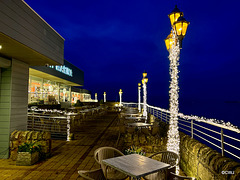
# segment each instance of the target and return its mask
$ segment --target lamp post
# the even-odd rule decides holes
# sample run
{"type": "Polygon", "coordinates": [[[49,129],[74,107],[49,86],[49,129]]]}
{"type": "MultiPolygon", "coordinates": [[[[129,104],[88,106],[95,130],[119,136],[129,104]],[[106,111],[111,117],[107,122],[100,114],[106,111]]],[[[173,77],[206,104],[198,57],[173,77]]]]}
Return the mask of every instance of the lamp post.
{"type": "Polygon", "coordinates": [[[178,128],[178,115],[179,105],[178,101],[179,93],[178,95],[179,90],[178,81],[178,68],[179,62],[180,50],[182,47],[182,41],[186,33],[187,28],[189,24],[183,17],[183,13],[175,6],[174,10],[168,15],[170,19],[172,29],[170,34],[169,34],[165,40],[166,47],[169,52],[170,68],[170,79],[171,77],[170,86],[170,92],[169,90],[170,98],[170,103],[169,101],[170,107],[170,116],[169,127],[167,145],[167,150],[172,151],[178,154],[179,156],[179,148],[180,140],[178,128]]]}
{"type": "Polygon", "coordinates": [[[95,102],[99,101],[97,99],[97,93],[95,93],[95,102]]]}
{"type": "Polygon", "coordinates": [[[138,83],[138,109],[140,113],[141,111],[141,103],[140,105],[141,101],[141,83],[138,83]]]}
{"type": "Polygon", "coordinates": [[[145,124],[147,120],[147,84],[148,80],[147,76],[146,78],[147,74],[144,70],[142,82],[143,86],[143,116],[145,116],[145,124]]]}
{"type": "Polygon", "coordinates": [[[104,104],[106,101],[106,92],[104,92],[103,96],[104,94],[104,104]]]}
{"type": "Polygon", "coordinates": [[[122,104],[122,92],[123,94],[122,89],[120,89],[119,92],[120,104],[119,104],[121,108],[122,104]]]}

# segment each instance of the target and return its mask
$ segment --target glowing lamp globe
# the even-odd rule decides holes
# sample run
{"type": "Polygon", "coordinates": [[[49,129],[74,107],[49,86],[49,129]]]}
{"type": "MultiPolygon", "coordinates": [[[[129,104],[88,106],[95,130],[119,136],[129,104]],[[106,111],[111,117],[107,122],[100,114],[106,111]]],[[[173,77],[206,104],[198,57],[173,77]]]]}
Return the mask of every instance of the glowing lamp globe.
{"type": "Polygon", "coordinates": [[[148,82],[148,78],[143,78],[142,80],[142,84],[146,84],[148,82]]]}
{"type": "Polygon", "coordinates": [[[120,89],[119,94],[120,94],[124,93],[122,91],[122,89],[120,89]]]}
{"type": "Polygon", "coordinates": [[[174,22],[176,22],[180,16],[183,16],[183,12],[180,11],[177,7],[177,5],[176,5],[172,12],[167,16],[170,18],[171,25],[173,26],[174,22]]]}
{"type": "Polygon", "coordinates": [[[183,36],[183,38],[186,34],[187,28],[190,23],[191,22],[186,21],[184,17],[182,16],[178,18],[178,19],[174,24],[174,28],[178,36],[183,36]]]}
{"type": "Polygon", "coordinates": [[[138,83],[138,89],[141,89],[141,83],[138,83]]]}
{"type": "Polygon", "coordinates": [[[144,70],[143,77],[144,79],[147,75],[147,74],[144,70]]]}
{"type": "Polygon", "coordinates": [[[176,45],[177,42],[177,39],[175,38],[174,40],[173,36],[172,31],[171,32],[164,41],[165,41],[165,43],[167,50],[172,49],[172,46],[174,45],[174,41],[176,45]]]}
{"type": "Polygon", "coordinates": [[[180,42],[180,49],[182,46],[182,41],[186,34],[187,29],[189,24],[191,23],[187,21],[186,21],[184,17],[180,16],[182,17],[177,18],[179,19],[174,23],[174,28],[180,42]]]}
{"type": "Polygon", "coordinates": [[[143,78],[145,79],[145,83],[148,83],[148,78],[143,78]]]}

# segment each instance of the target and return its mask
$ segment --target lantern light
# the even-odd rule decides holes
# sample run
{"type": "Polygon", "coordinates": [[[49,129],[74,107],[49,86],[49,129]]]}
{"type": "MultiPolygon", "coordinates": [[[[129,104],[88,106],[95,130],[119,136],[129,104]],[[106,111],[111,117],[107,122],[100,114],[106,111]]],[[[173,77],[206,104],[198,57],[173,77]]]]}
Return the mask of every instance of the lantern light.
{"type": "Polygon", "coordinates": [[[146,84],[147,82],[148,84],[148,78],[144,78],[146,84]]]}
{"type": "Polygon", "coordinates": [[[184,17],[182,15],[181,18],[180,16],[176,22],[174,22],[173,26],[176,33],[178,37],[180,44],[180,48],[182,48],[182,41],[186,34],[187,28],[190,23],[191,22],[186,21],[184,17]]]}
{"type": "Polygon", "coordinates": [[[165,43],[167,50],[172,49],[172,47],[175,41],[175,45],[177,43],[177,39],[175,38],[173,38],[172,30],[171,32],[164,41],[165,41],[165,43]]]}
{"type": "Polygon", "coordinates": [[[138,83],[138,89],[141,89],[141,83],[138,83]]]}
{"type": "Polygon", "coordinates": [[[144,79],[147,75],[147,74],[145,70],[144,69],[143,77],[144,79]]]}
{"type": "Polygon", "coordinates": [[[171,25],[173,26],[174,22],[176,22],[180,16],[183,16],[183,12],[180,11],[177,7],[177,5],[176,5],[172,12],[167,16],[170,18],[171,25]]]}
{"type": "Polygon", "coordinates": [[[122,91],[122,89],[120,89],[119,94],[120,94],[124,93],[122,91]]]}

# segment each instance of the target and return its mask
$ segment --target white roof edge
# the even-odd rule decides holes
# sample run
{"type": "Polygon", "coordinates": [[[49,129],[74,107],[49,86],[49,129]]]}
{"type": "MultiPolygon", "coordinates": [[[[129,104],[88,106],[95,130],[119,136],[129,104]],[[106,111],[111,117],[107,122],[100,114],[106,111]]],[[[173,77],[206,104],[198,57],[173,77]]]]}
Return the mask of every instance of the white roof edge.
{"type": "Polygon", "coordinates": [[[47,24],[52,30],[56,32],[56,35],[57,33],[59,37],[61,37],[65,42],[65,39],[52,27],[41,17],[38,13],[34,10],[23,0],[21,1],[24,2],[33,12],[47,24]]]}

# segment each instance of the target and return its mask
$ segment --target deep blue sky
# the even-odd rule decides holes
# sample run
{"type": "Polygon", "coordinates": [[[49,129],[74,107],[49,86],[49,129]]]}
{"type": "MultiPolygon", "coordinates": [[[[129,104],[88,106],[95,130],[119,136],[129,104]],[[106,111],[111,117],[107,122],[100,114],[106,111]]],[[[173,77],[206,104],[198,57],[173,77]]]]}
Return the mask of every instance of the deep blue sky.
{"type": "MultiPolygon", "coordinates": [[[[171,12],[176,4],[183,13],[186,20],[190,21],[189,29],[183,43],[183,49],[181,50],[179,71],[180,99],[180,111],[190,114],[199,113],[196,115],[209,115],[213,117],[221,117],[224,107],[212,109],[207,108],[208,113],[205,112],[204,104],[213,103],[224,103],[224,101],[240,101],[240,73],[239,69],[240,65],[240,37],[239,0],[203,0],[199,1],[155,0],[147,1],[149,0],[94,0],[90,1],[84,0],[61,1],[57,0],[26,0],[27,3],[61,35],[65,38],[64,58],[84,71],[85,75],[85,88],[91,91],[94,99],[94,93],[97,92],[99,100],[103,98],[103,92],[106,91],[108,100],[116,100],[118,97],[118,92],[120,88],[123,90],[123,101],[137,101],[137,83],[141,81],[143,70],[147,71],[149,80],[148,87],[148,103],[152,105],[157,105],[167,109],[169,105],[168,101],[169,97],[168,93],[169,89],[169,67],[168,52],[165,47],[164,40],[170,32],[170,22],[167,15],[171,12]],[[186,108],[191,107],[193,112],[186,108]],[[199,106],[202,103],[204,107],[199,106]]],[[[234,105],[239,107],[239,102],[234,105]]],[[[225,115],[230,112],[225,110],[225,115]]],[[[238,114],[230,114],[234,117],[238,114]]]]}

